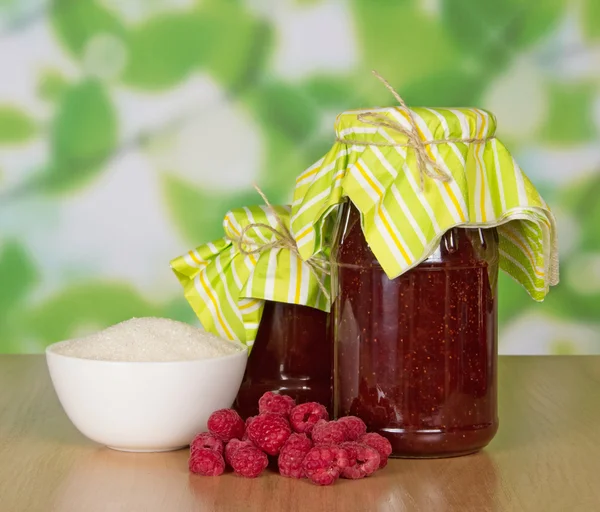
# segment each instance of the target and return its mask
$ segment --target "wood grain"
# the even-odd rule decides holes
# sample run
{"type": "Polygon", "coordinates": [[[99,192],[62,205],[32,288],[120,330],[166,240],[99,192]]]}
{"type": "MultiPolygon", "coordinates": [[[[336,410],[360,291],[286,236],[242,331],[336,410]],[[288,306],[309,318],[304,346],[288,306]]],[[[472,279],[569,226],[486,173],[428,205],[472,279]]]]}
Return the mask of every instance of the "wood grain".
{"type": "Polygon", "coordinates": [[[273,511],[364,511],[475,512],[498,511],[600,511],[600,357],[581,356],[559,357],[502,357],[500,361],[500,432],[488,449],[476,455],[452,459],[428,460],[395,460],[373,477],[358,481],[341,481],[332,487],[320,488],[303,481],[286,479],[272,473],[254,480],[247,480],[228,475],[212,478],[197,477],[187,474],[186,451],[158,454],[134,454],[115,452],[92,443],[77,432],[64,414],[53,392],[43,356],[0,356],[0,512],[104,512],[273,511]]]}

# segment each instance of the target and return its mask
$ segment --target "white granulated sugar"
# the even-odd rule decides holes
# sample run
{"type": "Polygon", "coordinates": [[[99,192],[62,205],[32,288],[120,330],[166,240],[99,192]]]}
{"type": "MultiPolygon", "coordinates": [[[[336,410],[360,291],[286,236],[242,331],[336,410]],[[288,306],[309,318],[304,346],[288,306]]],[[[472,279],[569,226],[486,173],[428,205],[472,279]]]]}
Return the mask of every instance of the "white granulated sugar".
{"type": "Polygon", "coordinates": [[[164,362],[214,358],[229,355],[244,350],[243,346],[229,341],[190,325],[168,319],[150,318],[135,318],[112,326],[95,334],[83,338],[67,341],[59,344],[52,350],[59,354],[78,358],[111,361],[140,362],[164,362]]]}

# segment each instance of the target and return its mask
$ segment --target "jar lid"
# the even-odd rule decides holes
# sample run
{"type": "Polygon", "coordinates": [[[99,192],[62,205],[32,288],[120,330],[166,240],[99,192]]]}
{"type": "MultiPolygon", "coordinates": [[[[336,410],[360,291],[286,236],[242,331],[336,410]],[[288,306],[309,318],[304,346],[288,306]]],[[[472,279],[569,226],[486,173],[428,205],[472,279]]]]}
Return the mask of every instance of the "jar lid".
{"type": "Polygon", "coordinates": [[[491,113],[475,108],[408,108],[394,90],[384,81],[400,103],[399,107],[348,111],[339,115],[336,122],[336,142],[327,154],[297,178],[292,209],[291,229],[302,257],[308,260],[326,249],[317,233],[348,197],[360,211],[363,232],[372,251],[389,278],[393,279],[425,260],[438,245],[443,234],[453,227],[497,227],[499,235],[500,268],[520,282],[535,300],[543,300],[550,286],[558,283],[558,256],[555,220],[548,206],[505,147],[495,136],[496,120],[491,113]]]}
{"type": "MultiPolygon", "coordinates": [[[[430,140],[484,138],[490,138],[495,135],[497,123],[494,115],[486,110],[474,108],[435,108],[417,107],[409,109],[417,123],[419,134],[423,141],[430,140]]],[[[380,130],[368,119],[379,116],[401,124],[407,130],[411,129],[409,110],[402,107],[386,107],[382,108],[352,110],[341,113],[337,116],[335,124],[335,133],[337,138],[345,138],[351,136],[353,140],[369,143],[378,142],[389,143],[393,141],[400,143],[407,142],[406,134],[391,130],[380,130]]]]}
{"type": "Polygon", "coordinates": [[[304,305],[326,311],[330,310],[329,290],[329,275],[326,269],[312,263],[304,262],[289,242],[290,206],[268,206],[240,207],[228,212],[223,221],[225,237],[198,247],[171,261],[171,267],[184,289],[185,296],[206,330],[225,338],[240,341],[252,347],[262,315],[265,300],[304,305]]]}

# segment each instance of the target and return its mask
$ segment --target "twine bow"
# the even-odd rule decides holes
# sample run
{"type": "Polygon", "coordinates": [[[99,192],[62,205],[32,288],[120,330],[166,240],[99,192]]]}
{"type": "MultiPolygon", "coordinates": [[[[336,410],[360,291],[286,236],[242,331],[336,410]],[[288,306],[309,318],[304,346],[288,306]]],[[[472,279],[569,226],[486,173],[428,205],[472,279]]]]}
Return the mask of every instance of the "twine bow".
{"type": "Polygon", "coordinates": [[[424,176],[448,183],[452,178],[451,173],[438,164],[428,151],[426,146],[450,143],[484,143],[496,137],[476,138],[454,138],[427,140],[423,140],[419,134],[419,129],[412,110],[408,108],[405,102],[395,89],[383,77],[373,70],[375,76],[391,93],[408,116],[409,127],[405,127],[401,123],[378,112],[365,112],[357,115],[357,119],[366,124],[380,128],[386,128],[406,136],[407,141],[403,143],[394,142],[360,141],[337,136],[337,141],[349,145],[390,147],[408,147],[414,151],[420,175],[421,190],[424,190],[424,176]]]}
{"type": "MultiPolygon", "coordinates": [[[[241,230],[240,236],[236,239],[232,239],[240,253],[246,255],[256,254],[276,248],[282,248],[290,250],[293,254],[302,259],[296,242],[291,233],[275,209],[268,200],[266,196],[258,186],[254,185],[255,189],[262,199],[277,222],[278,228],[272,226],[264,223],[253,223],[246,226],[241,230]],[[263,244],[258,244],[252,240],[247,235],[248,231],[260,229],[259,228],[265,229],[275,235],[275,241],[263,244]],[[250,249],[246,248],[252,246],[256,248],[250,249]]],[[[330,293],[322,282],[322,274],[329,274],[329,268],[326,261],[322,259],[314,256],[304,262],[309,268],[315,278],[320,289],[328,301],[330,300],[330,293]]]]}

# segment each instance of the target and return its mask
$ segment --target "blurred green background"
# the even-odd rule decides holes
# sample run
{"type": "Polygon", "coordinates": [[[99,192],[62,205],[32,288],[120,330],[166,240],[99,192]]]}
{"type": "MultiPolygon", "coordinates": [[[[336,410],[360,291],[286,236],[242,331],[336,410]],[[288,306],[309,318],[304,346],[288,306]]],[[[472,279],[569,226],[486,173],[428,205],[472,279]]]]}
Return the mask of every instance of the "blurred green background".
{"type": "Polygon", "coordinates": [[[502,278],[500,349],[502,353],[600,353],[600,139],[600,1],[592,0],[115,0],[0,0],[0,352],[41,352],[48,343],[93,331],[133,316],[156,315],[196,322],[169,268],[170,259],[203,242],[221,236],[221,218],[229,208],[258,202],[251,183],[257,182],[273,202],[288,202],[295,176],[325,153],[332,143],[334,116],[343,109],[389,104],[390,96],[369,73],[374,67],[398,89],[410,105],[486,107],[497,114],[500,135],[552,207],[559,221],[562,281],[543,304],[536,304],[511,280],[502,278]]]}

